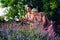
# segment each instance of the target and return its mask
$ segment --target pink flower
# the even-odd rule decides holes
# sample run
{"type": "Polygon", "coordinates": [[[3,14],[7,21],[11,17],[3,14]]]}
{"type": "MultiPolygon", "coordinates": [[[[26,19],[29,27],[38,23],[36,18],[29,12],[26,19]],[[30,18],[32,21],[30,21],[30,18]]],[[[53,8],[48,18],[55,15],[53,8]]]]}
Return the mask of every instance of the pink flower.
{"type": "Polygon", "coordinates": [[[54,29],[52,25],[51,24],[48,28],[49,36],[54,37],[55,34],[54,29]]]}

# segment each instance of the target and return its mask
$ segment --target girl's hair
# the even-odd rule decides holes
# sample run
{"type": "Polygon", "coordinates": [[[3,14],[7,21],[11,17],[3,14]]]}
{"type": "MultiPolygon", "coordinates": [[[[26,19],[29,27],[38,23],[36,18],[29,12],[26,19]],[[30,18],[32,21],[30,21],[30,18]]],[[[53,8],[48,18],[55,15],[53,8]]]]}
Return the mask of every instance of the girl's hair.
{"type": "Polygon", "coordinates": [[[28,7],[32,9],[33,9],[33,6],[27,4],[26,6],[25,4],[25,8],[28,7]]]}

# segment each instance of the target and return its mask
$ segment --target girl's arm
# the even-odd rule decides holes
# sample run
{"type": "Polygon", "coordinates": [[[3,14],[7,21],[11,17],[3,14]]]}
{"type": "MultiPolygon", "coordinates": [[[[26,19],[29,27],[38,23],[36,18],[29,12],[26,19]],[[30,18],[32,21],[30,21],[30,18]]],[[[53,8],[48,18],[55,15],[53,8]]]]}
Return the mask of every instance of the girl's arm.
{"type": "Polygon", "coordinates": [[[33,17],[30,21],[27,16],[26,14],[25,18],[20,18],[21,21],[30,22],[34,23],[33,22],[33,17]]]}
{"type": "Polygon", "coordinates": [[[21,21],[27,21],[28,17],[28,14],[26,14],[24,18],[20,18],[21,21]]]}
{"type": "Polygon", "coordinates": [[[44,25],[46,22],[46,17],[44,15],[42,18],[42,24],[44,25]]]}
{"type": "Polygon", "coordinates": [[[25,18],[22,18],[19,20],[27,22],[32,22],[33,24],[33,21],[31,20],[29,20],[25,18]]]}

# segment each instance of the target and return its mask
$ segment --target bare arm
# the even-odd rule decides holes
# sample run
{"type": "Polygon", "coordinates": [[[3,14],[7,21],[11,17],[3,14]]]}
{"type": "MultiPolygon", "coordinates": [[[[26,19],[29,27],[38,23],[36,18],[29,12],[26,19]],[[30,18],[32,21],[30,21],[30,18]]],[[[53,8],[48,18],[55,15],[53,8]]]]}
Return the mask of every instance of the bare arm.
{"type": "Polygon", "coordinates": [[[20,20],[22,21],[29,22],[34,22],[32,21],[33,17],[30,21],[28,18],[28,13],[27,15],[26,13],[25,18],[21,18],[20,20]]]}
{"type": "Polygon", "coordinates": [[[46,17],[44,15],[42,18],[42,24],[44,25],[46,22],[46,17]]]}

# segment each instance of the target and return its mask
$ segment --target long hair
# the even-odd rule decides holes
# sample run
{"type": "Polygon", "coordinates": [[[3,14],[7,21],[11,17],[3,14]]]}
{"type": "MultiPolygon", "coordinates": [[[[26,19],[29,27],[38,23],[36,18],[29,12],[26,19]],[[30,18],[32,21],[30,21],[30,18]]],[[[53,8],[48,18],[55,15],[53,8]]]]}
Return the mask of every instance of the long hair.
{"type": "Polygon", "coordinates": [[[44,12],[40,12],[42,18],[42,16],[45,16],[45,22],[43,26],[46,27],[48,27],[51,23],[48,18],[44,12]]]}
{"type": "Polygon", "coordinates": [[[44,27],[48,27],[52,24],[51,23],[46,15],[45,14],[45,19],[46,21],[44,25],[44,27]]]}

